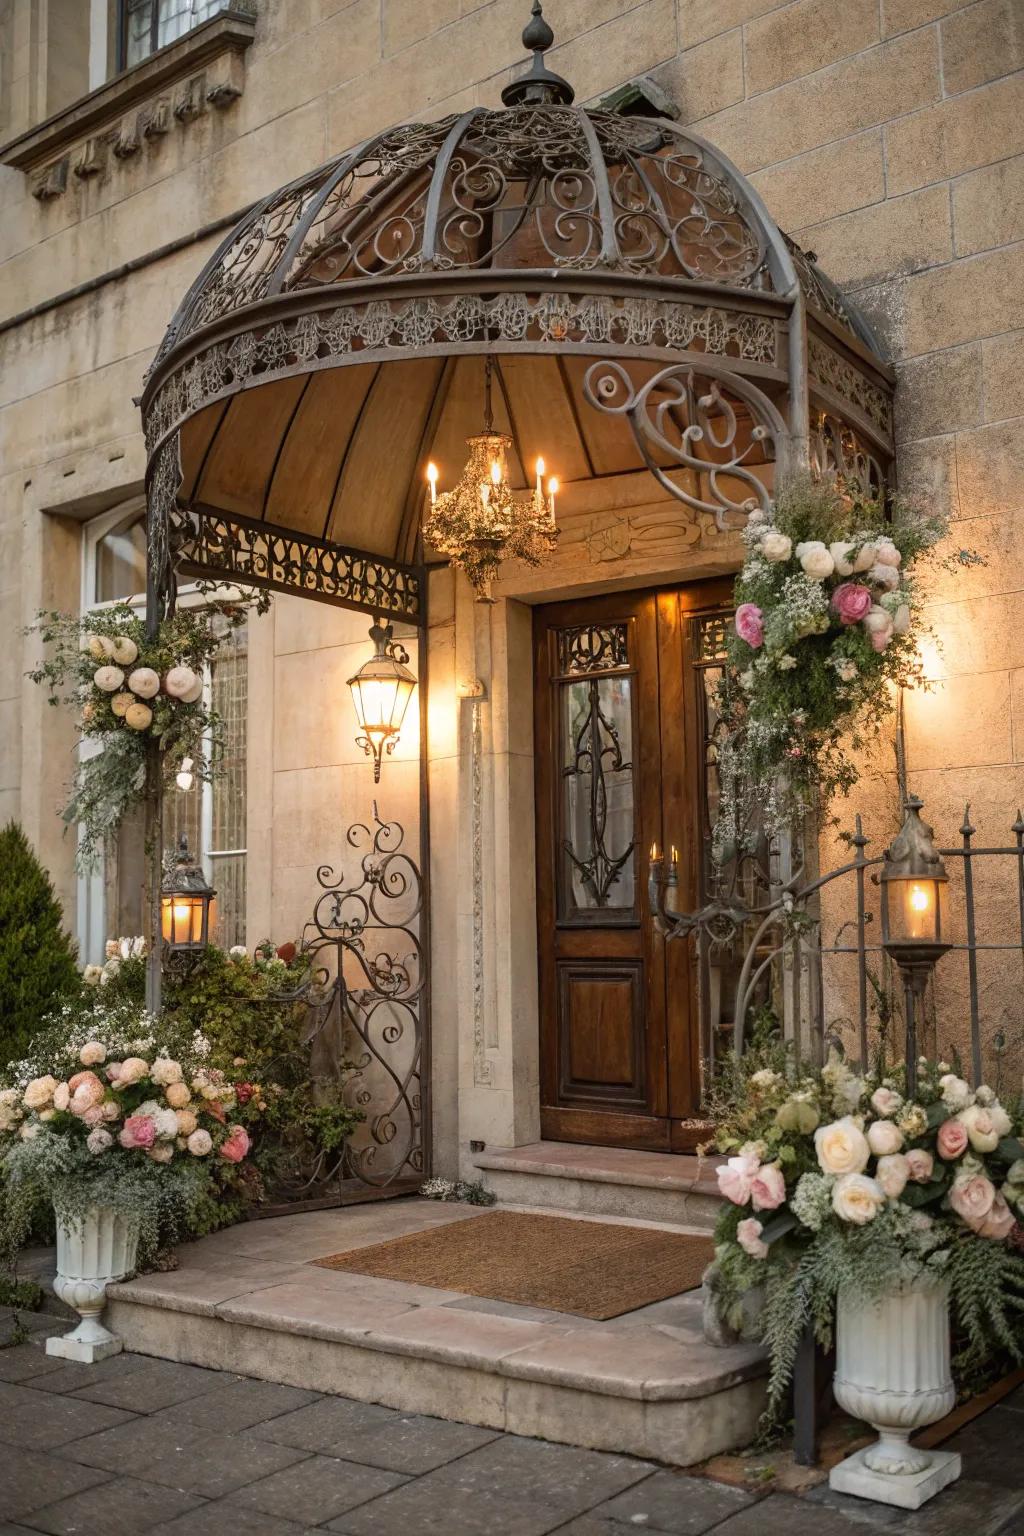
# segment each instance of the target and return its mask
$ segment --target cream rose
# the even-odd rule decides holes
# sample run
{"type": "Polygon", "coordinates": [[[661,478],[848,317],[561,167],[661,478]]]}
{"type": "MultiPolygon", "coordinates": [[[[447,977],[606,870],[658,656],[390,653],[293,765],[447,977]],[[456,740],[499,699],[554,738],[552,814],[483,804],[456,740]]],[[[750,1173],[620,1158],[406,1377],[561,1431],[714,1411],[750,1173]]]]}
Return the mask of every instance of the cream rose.
{"type": "Polygon", "coordinates": [[[835,567],[835,562],[828,548],[822,541],[812,540],[797,544],[795,551],[796,557],[805,573],[813,579],[822,580],[833,574],[835,567]]]}
{"type": "Polygon", "coordinates": [[[119,1088],[126,1087],[138,1082],[150,1074],[150,1064],[141,1057],[130,1057],[121,1063],[116,1080],[119,1088]]]}
{"type": "Polygon", "coordinates": [[[772,529],[765,534],[760,546],[761,552],[766,559],[774,563],[785,561],[791,557],[792,551],[792,541],[790,537],[772,529]]]}
{"type": "Polygon", "coordinates": [[[876,1180],[861,1173],[847,1173],[838,1178],[832,1192],[832,1206],[836,1214],[841,1220],[862,1226],[874,1219],[885,1203],[885,1195],[881,1186],[876,1180]]]}
{"type": "Polygon", "coordinates": [[[176,1115],[179,1137],[188,1137],[197,1129],[198,1123],[197,1116],[193,1111],[186,1109],[177,1109],[176,1115]]]}
{"type": "Polygon", "coordinates": [[[153,1081],[160,1085],[165,1086],[182,1082],[183,1074],[179,1063],[169,1058],[158,1056],[154,1061],[150,1075],[153,1081]]]}
{"type": "Polygon", "coordinates": [[[862,573],[867,571],[875,564],[877,557],[877,546],[874,541],[868,540],[862,544],[853,560],[853,569],[855,573],[862,573]]]}
{"type": "Polygon", "coordinates": [[[903,1146],[903,1136],[897,1125],[888,1120],[878,1120],[869,1126],[867,1132],[867,1140],[872,1153],[879,1157],[898,1153],[903,1146]]]}
{"type": "Polygon", "coordinates": [[[836,1175],[859,1174],[865,1167],[871,1154],[867,1139],[852,1117],[846,1116],[824,1127],[820,1127],[815,1133],[815,1147],[819,1165],[825,1173],[836,1175]]]}
{"type": "Polygon", "coordinates": [[[939,1079],[939,1087],[942,1091],[943,1102],[951,1110],[956,1111],[966,1108],[971,1102],[971,1092],[967,1082],[951,1073],[947,1073],[939,1079]]]}
{"type": "Polygon", "coordinates": [[[911,1180],[918,1183],[926,1183],[931,1179],[934,1167],[934,1159],[932,1154],[924,1149],[912,1149],[904,1155],[908,1166],[908,1175],[911,1180]]]}
{"type": "Polygon", "coordinates": [[[876,1179],[888,1199],[897,1199],[902,1193],[909,1179],[909,1167],[907,1159],[901,1152],[881,1156],[878,1161],[875,1174],[876,1179]]]}
{"type": "Polygon", "coordinates": [[[97,1041],[88,1041],[82,1048],[79,1054],[79,1061],[85,1067],[91,1067],[103,1063],[106,1058],[106,1050],[104,1045],[97,1041]]]}
{"type": "Polygon", "coordinates": [[[53,1105],[56,1110],[63,1111],[67,1111],[69,1107],[71,1098],[71,1090],[68,1083],[62,1081],[54,1091],[53,1098],[53,1105]]]}
{"type": "Polygon", "coordinates": [[[176,1110],[183,1109],[190,1102],[191,1094],[187,1085],[182,1082],[176,1082],[168,1085],[165,1091],[165,1096],[169,1105],[176,1110]]]}
{"type": "Polygon", "coordinates": [[[208,1132],[202,1129],[197,1129],[190,1134],[187,1139],[188,1149],[193,1156],[206,1156],[211,1152],[213,1144],[212,1139],[208,1132]]]}
{"type": "Polygon", "coordinates": [[[994,1151],[999,1143],[999,1134],[993,1121],[991,1111],[976,1104],[968,1107],[957,1115],[957,1119],[966,1129],[971,1147],[975,1152],[988,1153],[994,1151]]]}
{"type": "Polygon", "coordinates": [[[876,543],[876,563],[895,568],[900,566],[902,559],[901,553],[891,539],[883,538],[876,543]]]}
{"type": "Polygon", "coordinates": [[[903,1104],[902,1096],[889,1088],[881,1086],[871,1095],[871,1104],[877,1115],[884,1117],[890,1117],[896,1114],[903,1104]]]}
{"type": "Polygon", "coordinates": [[[949,1192],[949,1202],[952,1209],[968,1223],[983,1220],[992,1208],[996,1193],[995,1187],[985,1175],[976,1174],[965,1177],[959,1177],[954,1180],[949,1192]]]}
{"type": "Polygon", "coordinates": [[[54,1093],[58,1086],[57,1079],[48,1074],[32,1080],[27,1084],[23,1096],[23,1103],[29,1110],[38,1110],[48,1107],[52,1102],[54,1093]]]}
{"type": "Polygon", "coordinates": [[[829,551],[832,557],[836,573],[845,578],[853,574],[854,568],[851,557],[854,546],[851,541],[836,541],[829,544],[829,551]]]}

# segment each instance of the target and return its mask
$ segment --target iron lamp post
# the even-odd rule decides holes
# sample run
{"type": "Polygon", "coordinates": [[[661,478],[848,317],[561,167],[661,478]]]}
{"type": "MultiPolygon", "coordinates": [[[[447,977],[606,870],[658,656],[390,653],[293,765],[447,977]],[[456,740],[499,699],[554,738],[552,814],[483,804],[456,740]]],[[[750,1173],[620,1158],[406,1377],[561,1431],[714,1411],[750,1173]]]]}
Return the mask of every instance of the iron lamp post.
{"type": "Polygon", "coordinates": [[[905,1049],[908,1094],[916,1089],[917,1051],[916,1008],[922,1003],[926,985],[939,959],[952,947],[942,935],[942,909],[948,877],[935,845],[932,830],[920,817],[923,802],[913,794],[907,798],[904,825],[885,854],[880,875],[883,948],[899,969],[904,986],[906,1034],[905,1049]]]}
{"type": "Polygon", "coordinates": [[[186,834],[182,834],[175,859],[166,872],[161,889],[161,935],[164,951],[169,963],[180,963],[199,956],[208,946],[215,916],[215,891],[208,883],[201,867],[190,855],[186,834]]]}
{"type": "Polygon", "coordinates": [[[374,654],[348,682],[361,734],[355,742],[373,759],[375,784],[380,780],[382,753],[391,754],[398,740],[406,711],[417,681],[408,667],[409,656],[404,647],[393,639],[393,626],[378,618],[369,631],[374,647],[374,654]]]}

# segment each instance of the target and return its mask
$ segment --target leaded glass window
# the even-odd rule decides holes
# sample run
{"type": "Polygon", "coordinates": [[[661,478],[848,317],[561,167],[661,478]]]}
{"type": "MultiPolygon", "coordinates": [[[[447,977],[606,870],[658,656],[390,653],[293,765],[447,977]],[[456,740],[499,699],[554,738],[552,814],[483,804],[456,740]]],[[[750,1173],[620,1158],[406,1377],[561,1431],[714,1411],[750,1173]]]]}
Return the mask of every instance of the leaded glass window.
{"type": "Polygon", "coordinates": [[[227,7],[226,0],[122,0],[123,67],[131,67],[227,7]]]}

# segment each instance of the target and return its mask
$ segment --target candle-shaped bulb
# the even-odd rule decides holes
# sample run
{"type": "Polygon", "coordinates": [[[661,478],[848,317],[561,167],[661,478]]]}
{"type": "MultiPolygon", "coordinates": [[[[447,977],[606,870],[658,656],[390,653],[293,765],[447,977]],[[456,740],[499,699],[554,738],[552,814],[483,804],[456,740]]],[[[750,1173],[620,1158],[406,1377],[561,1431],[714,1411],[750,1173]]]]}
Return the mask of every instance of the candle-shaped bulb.
{"type": "Polygon", "coordinates": [[[491,466],[491,480],[496,487],[501,482],[502,474],[500,463],[494,459],[491,466]]]}
{"type": "Polygon", "coordinates": [[[650,858],[652,862],[657,861],[658,857],[658,846],[656,842],[653,842],[650,851],[650,858]]]}
{"type": "Polygon", "coordinates": [[[438,477],[439,472],[437,466],[432,461],[428,463],[426,472],[430,487],[431,502],[436,504],[436,493],[438,477]]]}
{"type": "Polygon", "coordinates": [[[671,863],[674,865],[678,863],[678,849],[673,845],[671,849],[671,863]]]}

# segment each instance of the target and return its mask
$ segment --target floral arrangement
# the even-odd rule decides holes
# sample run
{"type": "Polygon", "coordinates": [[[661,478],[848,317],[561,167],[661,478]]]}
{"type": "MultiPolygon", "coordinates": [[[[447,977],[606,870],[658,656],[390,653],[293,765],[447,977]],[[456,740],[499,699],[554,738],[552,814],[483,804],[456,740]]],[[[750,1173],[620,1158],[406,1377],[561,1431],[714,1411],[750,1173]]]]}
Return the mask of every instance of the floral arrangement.
{"type": "Polygon", "coordinates": [[[163,621],[155,640],[147,636],[145,623],[128,604],[119,604],[79,618],[54,612],[42,613],[35,627],[47,649],[46,659],[28,676],[48,688],[51,705],[67,704],[75,710],[82,738],[99,743],[103,751],[79,756],[74,785],[62,819],[81,828],[78,857],[80,869],[92,869],[105,843],[144,791],[147,744],[158,744],[163,778],[170,783],[179,773],[208,780],[214,777],[220,752],[219,722],[204,697],[204,672],[221,643],[225,628],[236,628],[245,622],[249,602],[219,602],[195,609],[181,609],[163,621]]]}
{"type": "MultiPolygon", "coordinates": [[[[752,512],[744,531],[745,559],[735,585],[737,608],[728,646],[729,670],[719,690],[719,711],[728,732],[719,756],[724,800],[716,834],[716,852],[723,861],[756,839],[758,822],[768,833],[779,831],[809,807],[815,791],[823,802],[852,786],[857,774],[851,755],[891,709],[892,689],[922,682],[917,646],[922,630],[914,568],[949,530],[945,518],[924,514],[896,496],[885,501],[865,495],[856,485],[797,482],[779,497],[771,513],[752,512]]],[[[978,557],[963,549],[949,558],[948,564],[973,564],[978,557]]]]}
{"type": "Polygon", "coordinates": [[[973,1089],[946,1064],[920,1060],[915,1091],[908,1094],[904,1069],[861,1076],[834,1054],[822,1069],[801,1068],[783,1048],[766,1049],[733,1063],[713,1110],[719,1127],[715,1146],[728,1157],[716,1173],[725,1202],[716,1231],[716,1291],[720,1311],[732,1327],[741,1327],[751,1291],[763,1290],[764,1303],[756,1328],[771,1352],[770,1412],[777,1416],[791,1375],[799,1338],[809,1322],[823,1345],[830,1344],[835,1298],[843,1285],[853,1285],[864,1296],[880,1296],[893,1287],[939,1278],[949,1287],[953,1316],[966,1341],[965,1362],[976,1365],[995,1349],[1024,1358],[1024,1158],[1019,1107],[1011,1112],[988,1085],[973,1089]]]}
{"type": "Polygon", "coordinates": [[[32,1058],[8,1066],[0,1093],[0,1162],[7,1190],[5,1217],[8,1242],[16,1248],[28,1229],[38,1201],[48,1199],[62,1216],[73,1221],[94,1205],[110,1206],[140,1223],[142,1251],[154,1250],[162,1226],[179,1224],[216,1179],[216,1165],[235,1169],[250,1151],[250,1135],[236,1117],[237,1092],[223,1071],[209,1064],[210,1042],[198,1031],[187,1039],[175,1026],[123,1004],[101,1014],[76,1016],[70,1007],[38,1037],[32,1058]]]}

